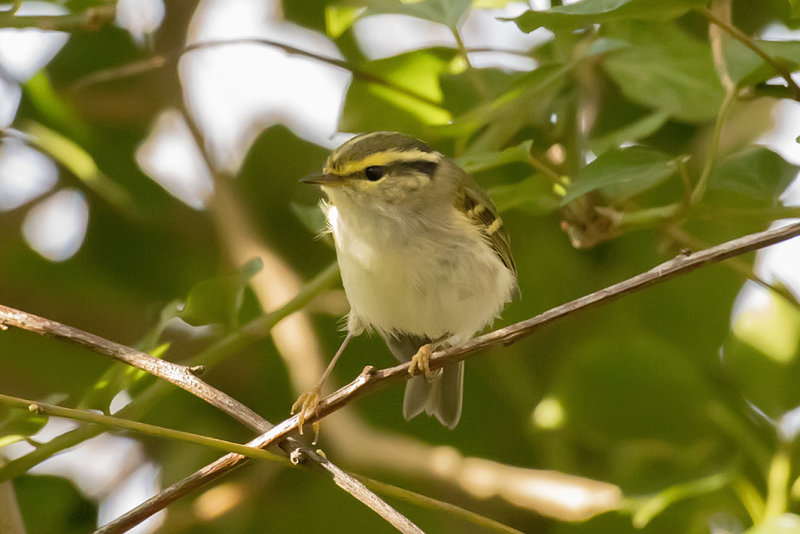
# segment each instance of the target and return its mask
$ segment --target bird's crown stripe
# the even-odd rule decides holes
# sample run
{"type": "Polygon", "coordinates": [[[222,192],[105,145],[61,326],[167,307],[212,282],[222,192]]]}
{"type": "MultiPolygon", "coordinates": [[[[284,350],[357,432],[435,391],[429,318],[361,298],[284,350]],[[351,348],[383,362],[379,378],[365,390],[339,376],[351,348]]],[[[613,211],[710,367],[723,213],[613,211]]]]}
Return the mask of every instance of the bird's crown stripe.
{"type": "Polygon", "coordinates": [[[437,153],[427,152],[417,149],[403,151],[385,151],[370,154],[361,160],[344,162],[326,166],[323,172],[333,174],[344,176],[356,173],[370,166],[385,166],[395,163],[421,161],[435,163],[439,161],[441,156],[437,153]]]}

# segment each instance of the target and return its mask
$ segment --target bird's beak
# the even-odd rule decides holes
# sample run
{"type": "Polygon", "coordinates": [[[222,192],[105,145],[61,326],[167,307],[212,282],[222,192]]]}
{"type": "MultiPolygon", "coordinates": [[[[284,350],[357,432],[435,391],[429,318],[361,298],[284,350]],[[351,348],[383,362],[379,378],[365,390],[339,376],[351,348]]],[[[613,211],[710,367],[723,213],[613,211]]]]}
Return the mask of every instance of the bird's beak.
{"type": "Polygon", "coordinates": [[[314,174],[306,176],[299,180],[300,183],[328,186],[339,186],[345,183],[344,179],[340,176],[328,173],[323,173],[321,174],[314,174]]]}

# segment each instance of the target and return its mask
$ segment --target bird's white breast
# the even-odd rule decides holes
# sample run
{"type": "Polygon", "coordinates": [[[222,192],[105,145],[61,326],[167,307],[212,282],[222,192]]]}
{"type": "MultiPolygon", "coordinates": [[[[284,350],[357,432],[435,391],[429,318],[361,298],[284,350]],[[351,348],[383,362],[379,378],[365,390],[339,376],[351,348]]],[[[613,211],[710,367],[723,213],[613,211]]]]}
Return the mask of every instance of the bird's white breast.
{"type": "Polygon", "coordinates": [[[401,332],[437,339],[449,334],[449,343],[456,344],[465,341],[492,321],[511,298],[516,286],[515,278],[473,224],[453,207],[449,207],[436,219],[415,217],[413,213],[394,211],[390,208],[369,215],[368,221],[347,203],[337,201],[335,206],[329,206],[326,211],[327,219],[336,242],[337,254],[344,288],[351,307],[348,329],[355,334],[363,328],[374,329],[382,333],[401,332]]]}

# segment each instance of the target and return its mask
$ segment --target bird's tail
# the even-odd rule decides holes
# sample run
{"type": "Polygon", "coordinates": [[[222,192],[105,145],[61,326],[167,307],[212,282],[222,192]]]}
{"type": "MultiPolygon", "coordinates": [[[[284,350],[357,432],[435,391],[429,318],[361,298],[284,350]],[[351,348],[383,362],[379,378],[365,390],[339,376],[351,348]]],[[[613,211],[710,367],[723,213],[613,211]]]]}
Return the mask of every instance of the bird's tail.
{"type": "MultiPolygon", "coordinates": [[[[439,376],[429,379],[424,376],[416,376],[408,381],[405,392],[403,408],[403,415],[407,421],[423,412],[436,417],[443,425],[451,429],[455,427],[460,419],[462,407],[464,367],[464,361],[445,367],[439,376]]],[[[391,351],[399,361],[404,362],[411,360],[421,346],[436,342],[426,337],[400,333],[382,335],[391,351]]]]}
{"type": "Polygon", "coordinates": [[[403,407],[403,414],[406,420],[413,418],[424,410],[426,414],[434,416],[446,427],[452,429],[456,426],[461,416],[463,392],[464,362],[461,361],[443,368],[441,375],[430,380],[423,376],[415,376],[406,384],[403,407]]]}

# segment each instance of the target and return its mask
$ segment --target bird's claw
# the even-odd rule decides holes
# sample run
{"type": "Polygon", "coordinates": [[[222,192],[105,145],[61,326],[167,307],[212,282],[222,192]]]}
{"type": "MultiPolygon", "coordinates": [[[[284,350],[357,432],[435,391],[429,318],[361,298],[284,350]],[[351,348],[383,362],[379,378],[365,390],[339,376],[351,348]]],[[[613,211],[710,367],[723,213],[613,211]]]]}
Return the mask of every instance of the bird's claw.
{"type": "Polygon", "coordinates": [[[441,369],[433,370],[430,369],[430,360],[432,352],[431,344],[426,344],[421,346],[411,359],[408,371],[413,377],[419,372],[425,376],[427,380],[432,380],[438,377],[442,371],[441,369]]]}
{"type": "MultiPolygon", "coordinates": [[[[303,435],[303,427],[307,419],[310,419],[315,413],[320,400],[320,392],[319,388],[315,388],[310,391],[304,393],[293,403],[291,410],[291,414],[299,413],[298,425],[299,433],[303,435]]],[[[314,443],[316,443],[319,433],[319,422],[315,421],[312,425],[315,435],[314,443]]]]}

